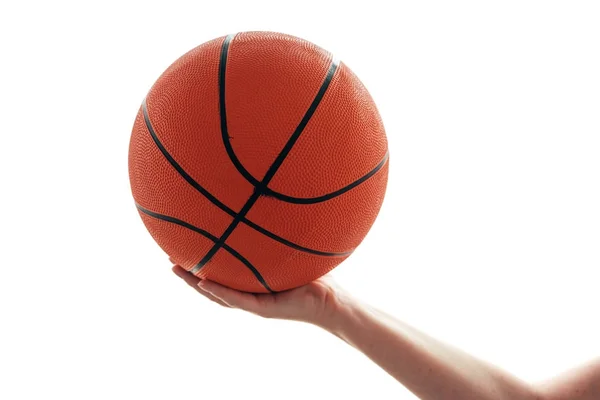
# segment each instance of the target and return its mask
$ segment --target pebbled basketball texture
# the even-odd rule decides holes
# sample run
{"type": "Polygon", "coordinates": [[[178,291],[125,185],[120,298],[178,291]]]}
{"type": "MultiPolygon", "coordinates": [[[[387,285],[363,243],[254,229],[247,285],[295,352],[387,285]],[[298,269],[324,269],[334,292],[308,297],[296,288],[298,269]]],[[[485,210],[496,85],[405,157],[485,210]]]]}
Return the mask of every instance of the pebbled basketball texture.
{"type": "Polygon", "coordinates": [[[386,190],[389,157],[384,127],[374,102],[365,87],[346,65],[335,60],[330,53],[307,41],[285,34],[269,32],[245,32],[214,39],[193,49],[174,62],[152,86],[137,114],[131,135],[128,164],[132,193],[143,222],[155,241],[175,262],[196,275],[242,291],[253,292],[281,291],[303,285],[324,275],[349,256],[365,237],[379,212],[386,190]]]}

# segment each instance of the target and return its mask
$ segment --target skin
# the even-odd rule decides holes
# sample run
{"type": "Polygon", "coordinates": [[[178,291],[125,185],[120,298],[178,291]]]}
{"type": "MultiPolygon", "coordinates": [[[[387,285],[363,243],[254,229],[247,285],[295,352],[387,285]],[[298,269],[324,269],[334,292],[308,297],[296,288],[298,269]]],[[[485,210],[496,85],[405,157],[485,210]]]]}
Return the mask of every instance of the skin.
{"type": "Polygon", "coordinates": [[[522,381],[489,363],[478,359],[448,344],[442,342],[354,298],[340,287],[329,277],[325,276],[305,286],[274,294],[252,294],[233,290],[211,281],[199,279],[176,264],[172,271],[203,296],[224,307],[241,309],[264,318],[272,318],[305,322],[323,329],[340,338],[363,353],[418,397],[425,400],[459,399],[464,400],[494,400],[499,399],[522,400],[600,400],[600,358],[542,384],[534,385],[522,381]]]}

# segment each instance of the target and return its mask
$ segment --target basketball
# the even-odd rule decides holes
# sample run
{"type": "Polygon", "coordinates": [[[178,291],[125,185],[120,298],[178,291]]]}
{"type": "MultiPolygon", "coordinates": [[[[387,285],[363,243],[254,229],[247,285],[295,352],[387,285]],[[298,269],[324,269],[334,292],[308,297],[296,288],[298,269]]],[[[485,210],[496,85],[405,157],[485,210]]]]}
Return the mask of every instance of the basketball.
{"type": "Polygon", "coordinates": [[[389,153],[384,126],[374,101],[364,85],[346,65],[315,44],[289,35],[271,32],[244,32],[211,40],[187,52],[167,68],[149,90],[137,114],[130,138],[128,164],[132,194],[141,219],[154,240],[176,263],[197,276],[238,290],[255,293],[283,291],[306,284],[329,272],[347,258],[364,239],[378,215],[386,191],[389,153]]]}

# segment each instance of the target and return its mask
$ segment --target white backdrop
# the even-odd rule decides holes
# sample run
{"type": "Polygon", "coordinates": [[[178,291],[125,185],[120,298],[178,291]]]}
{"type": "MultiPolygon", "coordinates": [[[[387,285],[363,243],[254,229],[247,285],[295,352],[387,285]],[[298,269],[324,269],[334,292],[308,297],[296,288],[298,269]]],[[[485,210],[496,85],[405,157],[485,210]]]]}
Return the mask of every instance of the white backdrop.
{"type": "Polygon", "coordinates": [[[268,320],[217,307],[191,290],[171,273],[169,260],[147,233],[133,204],[127,174],[128,139],[135,115],[146,91],[167,66],[190,48],[215,37],[246,30],[280,31],[305,38],[333,52],[362,79],[378,105],[387,130],[391,156],[388,193],[379,217],[358,251],[333,272],[340,284],[360,297],[428,333],[498,365],[527,380],[544,379],[600,353],[599,289],[600,197],[600,6],[594,1],[414,2],[305,1],[153,2],[3,2],[0,6],[1,263],[0,276],[0,399],[243,399],[415,398],[350,346],[310,325],[268,320]]]}

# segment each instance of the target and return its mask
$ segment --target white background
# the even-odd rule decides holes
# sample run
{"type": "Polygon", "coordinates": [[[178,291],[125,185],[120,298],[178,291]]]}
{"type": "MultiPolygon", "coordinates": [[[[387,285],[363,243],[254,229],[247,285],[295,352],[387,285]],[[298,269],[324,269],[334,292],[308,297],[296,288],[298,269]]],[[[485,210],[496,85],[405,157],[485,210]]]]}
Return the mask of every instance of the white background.
{"type": "Polygon", "coordinates": [[[594,1],[414,2],[301,1],[157,2],[3,2],[0,6],[0,172],[1,176],[0,353],[0,399],[265,399],[414,398],[407,391],[351,347],[317,328],[297,323],[266,320],[213,305],[183,284],[171,273],[169,261],[144,228],[128,189],[127,156],[130,129],[143,96],[162,71],[185,51],[215,37],[246,30],[280,31],[305,38],[333,52],[363,80],[379,107],[388,134],[391,158],[388,192],[379,218],[357,252],[333,272],[340,284],[362,298],[430,334],[492,362],[527,380],[540,381],[600,353],[599,289],[600,197],[600,7],[594,1]]]}

